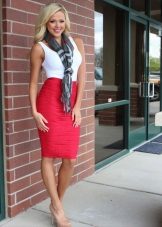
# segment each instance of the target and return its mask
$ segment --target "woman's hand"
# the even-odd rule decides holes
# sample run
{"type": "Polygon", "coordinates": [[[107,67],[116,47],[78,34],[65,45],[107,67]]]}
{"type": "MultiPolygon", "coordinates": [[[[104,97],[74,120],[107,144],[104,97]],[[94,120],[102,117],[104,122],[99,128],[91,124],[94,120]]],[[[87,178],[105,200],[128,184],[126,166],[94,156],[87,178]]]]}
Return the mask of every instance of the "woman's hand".
{"type": "Polygon", "coordinates": [[[72,115],[73,127],[78,127],[81,123],[81,113],[80,108],[74,107],[72,111],[72,115]]]}
{"type": "Polygon", "coordinates": [[[45,125],[49,122],[43,117],[44,116],[40,113],[37,112],[33,114],[33,116],[34,118],[38,129],[44,132],[48,132],[49,128],[45,125]]]}

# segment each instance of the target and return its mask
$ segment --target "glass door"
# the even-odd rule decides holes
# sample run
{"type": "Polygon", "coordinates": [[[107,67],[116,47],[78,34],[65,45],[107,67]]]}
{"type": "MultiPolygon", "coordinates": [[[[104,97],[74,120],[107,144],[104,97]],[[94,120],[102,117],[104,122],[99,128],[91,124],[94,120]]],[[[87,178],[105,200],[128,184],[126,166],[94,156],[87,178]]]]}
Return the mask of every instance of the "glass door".
{"type": "Polygon", "coordinates": [[[126,135],[126,120],[125,113],[128,108],[129,101],[125,97],[125,93],[128,80],[125,80],[125,55],[125,50],[127,50],[125,39],[126,27],[126,17],[123,10],[118,9],[108,4],[103,1],[96,1],[95,4],[95,73],[95,105],[95,119],[96,123],[95,128],[95,158],[96,164],[105,162],[106,159],[109,159],[118,155],[128,146],[125,141],[126,135]]]}
{"type": "Polygon", "coordinates": [[[149,104],[148,105],[148,115],[149,113],[148,122],[148,138],[151,138],[159,133],[160,133],[160,127],[155,127],[155,114],[160,111],[160,85],[161,65],[161,34],[159,28],[158,28],[151,26],[150,25],[149,36],[149,66],[148,81],[152,84],[151,89],[151,96],[148,100],[149,104]]]}
{"type": "Polygon", "coordinates": [[[130,23],[130,79],[130,139],[130,148],[135,146],[139,144],[147,139],[147,99],[148,95],[149,85],[147,81],[146,70],[147,67],[146,62],[146,39],[147,25],[145,21],[139,20],[137,20],[133,18],[130,23]]]}

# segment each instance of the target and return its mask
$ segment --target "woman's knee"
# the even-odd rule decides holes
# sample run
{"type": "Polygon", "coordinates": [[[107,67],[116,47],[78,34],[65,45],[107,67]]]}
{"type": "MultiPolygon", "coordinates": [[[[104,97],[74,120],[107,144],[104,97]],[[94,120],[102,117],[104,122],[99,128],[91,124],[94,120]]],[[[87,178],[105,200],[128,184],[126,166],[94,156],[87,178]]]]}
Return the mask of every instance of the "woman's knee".
{"type": "Polygon", "coordinates": [[[76,163],[76,159],[63,159],[62,162],[64,166],[65,167],[70,168],[74,168],[74,167],[76,163]]]}
{"type": "Polygon", "coordinates": [[[54,161],[53,158],[43,157],[42,158],[42,164],[53,164],[54,161]]]}

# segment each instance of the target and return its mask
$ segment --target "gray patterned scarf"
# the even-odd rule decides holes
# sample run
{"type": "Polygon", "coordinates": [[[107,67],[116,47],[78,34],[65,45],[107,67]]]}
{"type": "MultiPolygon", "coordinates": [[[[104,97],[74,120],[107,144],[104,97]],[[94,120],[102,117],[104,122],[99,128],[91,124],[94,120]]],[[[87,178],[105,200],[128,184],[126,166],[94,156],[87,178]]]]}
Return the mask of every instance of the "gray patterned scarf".
{"type": "Polygon", "coordinates": [[[71,103],[70,99],[72,90],[72,77],[73,71],[71,67],[72,66],[73,58],[73,52],[74,48],[69,38],[63,33],[62,34],[62,38],[61,45],[57,42],[53,36],[48,32],[47,32],[44,38],[48,45],[51,49],[57,52],[63,64],[65,69],[64,72],[64,76],[62,80],[62,93],[61,100],[63,103],[64,107],[64,111],[67,113],[71,111],[71,103]]]}

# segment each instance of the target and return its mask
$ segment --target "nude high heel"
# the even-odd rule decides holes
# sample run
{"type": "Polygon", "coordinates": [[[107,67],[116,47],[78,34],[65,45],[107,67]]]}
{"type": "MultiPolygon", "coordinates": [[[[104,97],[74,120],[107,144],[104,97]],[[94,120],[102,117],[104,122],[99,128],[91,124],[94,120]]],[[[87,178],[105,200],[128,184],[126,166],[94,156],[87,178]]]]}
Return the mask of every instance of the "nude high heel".
{"type": "Polygon", "coordinates": [[[62,222],[54,211],[54,209],[52,205],[53,204],[50,204],[50,208],[49,206],[51,213],[51,217],[52,225],[59,227],[72,227],[72,226],[68,219],[64,218],[66,219],[62,222]]]}
{"type": "Polygon", "coordinates": [[[56,220],[55,216],[54,216],[52,208],[52,204],[51,203],[49,207],[51,214],[51,224],[55,226],[58,226],[56,220]]]}
{"type": "Polygon", "coordinates": [[[51,224],[55,226],[57,225],[56,220],[52,212],[51,213],[51,224]]]}

